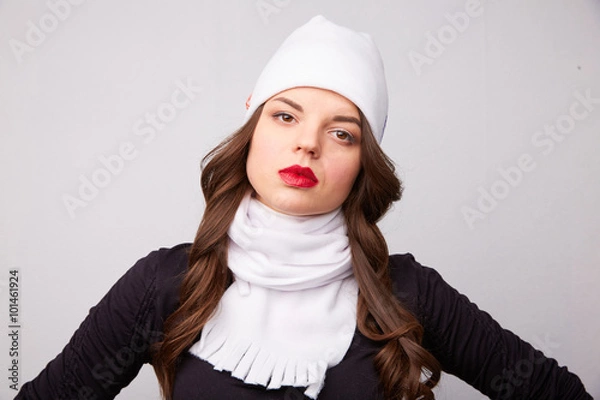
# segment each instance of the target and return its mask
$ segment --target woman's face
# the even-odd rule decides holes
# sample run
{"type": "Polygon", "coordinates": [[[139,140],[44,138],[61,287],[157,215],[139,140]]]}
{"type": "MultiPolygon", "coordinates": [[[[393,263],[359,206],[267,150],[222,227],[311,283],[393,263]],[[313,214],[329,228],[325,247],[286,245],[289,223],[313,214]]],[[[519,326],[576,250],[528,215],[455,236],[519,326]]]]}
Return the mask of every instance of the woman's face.
{"type": "Polygon", "coordinates": [[[316,88],[302,87],[287,90],[279,93],[266,102],[254,132],[247,160],[247,175],[259,201],[279,212],[291,215],[313,215],[326,213],[339,207],[346,199],[361,168],[361,124],[358,109],[351,101],[334,92],[316,88]]]}

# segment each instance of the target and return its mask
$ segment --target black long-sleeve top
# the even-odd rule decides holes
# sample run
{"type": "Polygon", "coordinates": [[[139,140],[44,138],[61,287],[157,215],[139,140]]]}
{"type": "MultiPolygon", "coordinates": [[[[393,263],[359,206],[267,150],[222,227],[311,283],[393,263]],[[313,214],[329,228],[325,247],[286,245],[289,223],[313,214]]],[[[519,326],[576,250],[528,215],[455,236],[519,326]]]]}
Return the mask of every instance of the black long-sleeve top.
{"type": "MultiPolygon", "coordinates": [[[[34,380],[23,385],[16,399],[89,400],[112,399],[133,380],[144,363],[151,363],[150,346],[161,338],[164,320],[177,308],[179,287],[187,266],[189,244],[183,244],[172,248],[158,250],[141,259],[120,279],[91,311],[61,353],[43,369],[34,380]]],[[[435,270],[421,265],[409,254],[390,256],[389,263],[395,294],[424,327],[424,345],[440,362],[444,371],[457,376],[492,399],[555,399],[568,400],[591,399],[578,377],[507,330],[502,329],[497,322],[445,282],[435,270]]],[[[224,371],[217,371],[207,362],[185,352],[178,367],[174,387],[174,400],[276,400],[304,400],[303,388],[284,387],[274,390],[247,384],[224,371]]],[[[380,347],[357,331],[347,353],[341,362],[327,371],[325,385],[317,400],[383,400],[372,360],[380,347]]]]}

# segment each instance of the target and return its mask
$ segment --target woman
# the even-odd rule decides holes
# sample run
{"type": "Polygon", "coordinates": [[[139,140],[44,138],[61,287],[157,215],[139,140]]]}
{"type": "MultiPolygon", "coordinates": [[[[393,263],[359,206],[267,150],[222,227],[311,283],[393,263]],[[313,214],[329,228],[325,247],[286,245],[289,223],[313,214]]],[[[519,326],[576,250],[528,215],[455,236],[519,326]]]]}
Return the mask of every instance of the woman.
{"type": "Polygon", "coordinates": [[[246,124],[205,157],[201,182],[207,206],[194,243],[156,251],[139,261],[92,310],[61,354],[46,367],[34,381],[24,385],[17,399],[111,399],[134,378],[143,363],[152,362],[165,399],[431,399],[442,370],[456,375],[493,399],[591,399],[578,378],[500,326],[489,316],[445,283],[434,270],[419,265],[410,254],[391,256],[376,224],[402,192],[392,164],[379,147],[387,119],[387,90],[381,56],[369,36],[334,24],[317,16],[289,36],[264,69],[247,104],[246,124]]]}

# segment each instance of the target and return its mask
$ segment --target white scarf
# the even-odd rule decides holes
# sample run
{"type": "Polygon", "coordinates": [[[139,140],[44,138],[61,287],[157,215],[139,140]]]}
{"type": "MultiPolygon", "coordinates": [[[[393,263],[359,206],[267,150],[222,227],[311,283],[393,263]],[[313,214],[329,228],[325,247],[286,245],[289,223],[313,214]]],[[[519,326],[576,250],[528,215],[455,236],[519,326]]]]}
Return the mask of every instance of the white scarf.
{"type": "Polygon", "coordinates": [[[267,207],[248,194],[241,202],[228,233],[230,237],[228,259],[229,267],[234,275],[234,281],[224,294],[214,314],[203,328],[200,340],[189,349],[190,353],[212,364],[216,370],[225,370],[247,383],[261,385],[273,390],[282,386],[307,387],[305,394],[315,400],[324,383],[326,370],[340,362],[350,346],[356,327],[356,311],[358,288],[352,273],[351,256],[343,215],[340,209],[318,216],[300,217],[281,214],[267,207]]]}

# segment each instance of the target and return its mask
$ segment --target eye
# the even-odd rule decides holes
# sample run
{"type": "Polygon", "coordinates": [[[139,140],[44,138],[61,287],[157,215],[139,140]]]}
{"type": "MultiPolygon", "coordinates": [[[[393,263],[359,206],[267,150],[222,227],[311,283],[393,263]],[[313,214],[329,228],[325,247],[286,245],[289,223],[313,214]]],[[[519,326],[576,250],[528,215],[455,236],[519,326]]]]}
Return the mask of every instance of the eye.
{"type": "Polygon", "coordinates": [[[274,117],[285,123],[291,123],[294,121],[294,117],[293,116],[289,114],[284,112],[282,112],[274,114],[274,117]]]}
{"type": "Polygon", "coordinates": [[[346,131],[342,130],[337,130],[333,132],[333,133],[337,139],[347,142],[352,143],[354,143],[355,140],[353,135],[346,131]]]}

